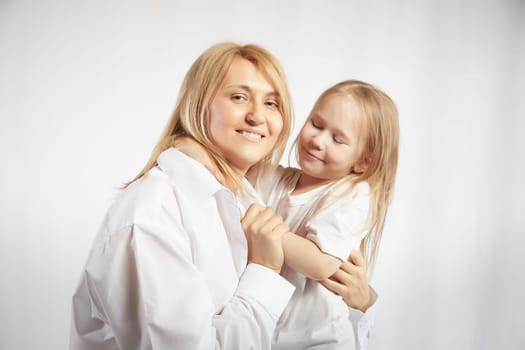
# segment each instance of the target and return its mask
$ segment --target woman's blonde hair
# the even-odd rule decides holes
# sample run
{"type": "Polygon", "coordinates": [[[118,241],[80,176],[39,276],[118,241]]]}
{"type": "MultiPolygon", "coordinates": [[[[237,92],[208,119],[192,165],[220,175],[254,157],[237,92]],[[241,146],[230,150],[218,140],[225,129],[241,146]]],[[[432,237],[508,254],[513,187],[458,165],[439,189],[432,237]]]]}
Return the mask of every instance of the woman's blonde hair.
{"type": "MultiPolygon", "coordinates": [[[[367,181],[370,187],[371,199],[368,232],[360,247],[368,265],[368,269],[371,273],[374,267],[383,230],[388,207],[392,198],[398,161],[399,135],[399,127],[398,112],[395,104],[389,96],[373,85],[357,80],[349,80],[340,82],[324,91],[317,100],[313,108],[326,97],[333,95],[348,96],[353,98],[361,112],[362,118],[361,130],[363,134],[364,148],[361,156],[361,160],[366,157],[367,167],[362,173],[352,173],[342,179],[341,184],[350,184],[349,189],[342,194],[348,194],[356,184],[362,181],[367,181]]],[[[297,139],[293,145],[297,145],[297,139]]]]}
{"type": "Polygon", "coordinates": [[[233,170],[221,152],[211,141],[209,127],[209,107],[222,82],[225,78],[233,61],[237,58],[245,59],[252,63],[270,83],[277,93],[279,101],[279,110],[283,119],[283,127],[272,152],[265,157],[251,168],[250,172],[264,176],[277,165],[285,149],[293,121],[291,99],[284,70],[278,60],[266,49],[254,44],[242,45],[229,42],[223,42],[210,47],[195,60],[186,75],[181,86],[175,109],[147,163],[137,176],[125,186],[145,175],[150,169],[156,165],[158,156],[165,150],[176,145],[176,140],[181,137],[190,137],[205,147],[224,177],[237,187],[242,189],[242,176],[233,170]]]}

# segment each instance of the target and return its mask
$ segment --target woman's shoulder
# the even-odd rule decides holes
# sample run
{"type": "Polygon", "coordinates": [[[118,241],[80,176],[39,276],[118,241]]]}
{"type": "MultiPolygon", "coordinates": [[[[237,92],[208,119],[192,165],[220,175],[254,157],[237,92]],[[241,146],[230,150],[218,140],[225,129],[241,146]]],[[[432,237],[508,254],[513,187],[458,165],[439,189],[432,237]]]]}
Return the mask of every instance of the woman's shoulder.
{"type": "Polygon", "coordinates": [[[167,205],[167,203],[172,203],[175,199],[173,192],[173,188],[167,176],[154,167],[141,178],[132,183],[126,188],[120,191],[115,200],[114,206],[118,207],[132,213],[134,217],[140,216],[145,213],[151,214],[154,211],[167,205]]]}
{"type": "Polygon", "coordinates": [[[168,182],[159,180],[156,176],[152,176],[150,171],[144,176],[134,181],[125,188],[118,191],[110,206],[107,211],[104,222],[104,230],[110,234],[115,234],[136,225],[150,225],[151,223],[162,222],[158,219],[162,212],[166,212],[163,208],[168,202],[166,194],[170,192],[168,182]]]}

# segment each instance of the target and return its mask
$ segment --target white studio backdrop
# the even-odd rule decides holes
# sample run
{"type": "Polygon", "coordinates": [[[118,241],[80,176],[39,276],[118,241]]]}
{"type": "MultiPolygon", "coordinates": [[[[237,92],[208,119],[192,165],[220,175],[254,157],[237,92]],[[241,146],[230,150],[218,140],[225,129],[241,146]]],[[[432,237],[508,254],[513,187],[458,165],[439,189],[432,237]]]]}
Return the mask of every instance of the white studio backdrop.
{"type": "Polygon", "coordinates": [[[219,41],[255,42],[268,48],[280,59],[287,73],[296,111],[295,137],[319,92],[339,80],[354,78],[374,83],[390,94],[399,106],[402,138],[397,186],[372,284],[380,294],[378,315],[370,349],[525,349],[525,278],[523,273],[525,240],[525,131],[525,5],[523,1],[264,1],[251,3],[240,1],[62,1],[0,0],[0,153],[3,165],[0,175],[0,349],[67,349],[71,298],[96,230],[118,186],[133,177],[145,162],[173,108],[182,77],[193,60],[207,47],[219,41]]]}

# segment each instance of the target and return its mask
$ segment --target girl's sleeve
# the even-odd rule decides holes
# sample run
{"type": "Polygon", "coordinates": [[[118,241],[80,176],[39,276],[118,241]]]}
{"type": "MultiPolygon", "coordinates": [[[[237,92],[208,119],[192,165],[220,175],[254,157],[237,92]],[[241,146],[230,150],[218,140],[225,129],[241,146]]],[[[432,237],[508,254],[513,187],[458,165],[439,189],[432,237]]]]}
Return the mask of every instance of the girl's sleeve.
{"type": "Polygon", "coordinates": [[[316,243],[323,252],[337,257],[344,261],[347,259],[352,249],[359,249],[361,240],[366,236],[369,219],[370,197],[368,184],[365,182],[360,182],[350,194],[330,204],[309,220],[306,226],[307,233],[306,237],[316,243]]]}

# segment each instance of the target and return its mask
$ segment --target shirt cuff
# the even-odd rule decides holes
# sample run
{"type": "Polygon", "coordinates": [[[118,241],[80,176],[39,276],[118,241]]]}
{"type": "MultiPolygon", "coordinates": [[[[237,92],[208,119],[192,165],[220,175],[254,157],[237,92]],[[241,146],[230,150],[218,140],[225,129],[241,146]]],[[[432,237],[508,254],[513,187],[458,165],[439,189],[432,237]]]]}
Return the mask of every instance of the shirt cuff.
{"type": "Polygon", "coordinates": [[[291,283],[275,272],[259,264],[248,264],[241,278],[237,289],[236,294],[242,297],[248,297],[256,300],[268,310],[273,317],[277,320],[290,300],[295,288],[291,283]]]}
{"type": "Polygon", "coordinates": [[[368,308],[365,313],[364,313],[359,310],[349,307],[349,318],[353,326],[356,337],[356,349],[363,350],[367,349],[373,326],[375,318],[376,308],[376,303],[378,296],[375,290],[370,286],[370,292],[371,304],[368,308]]]}

